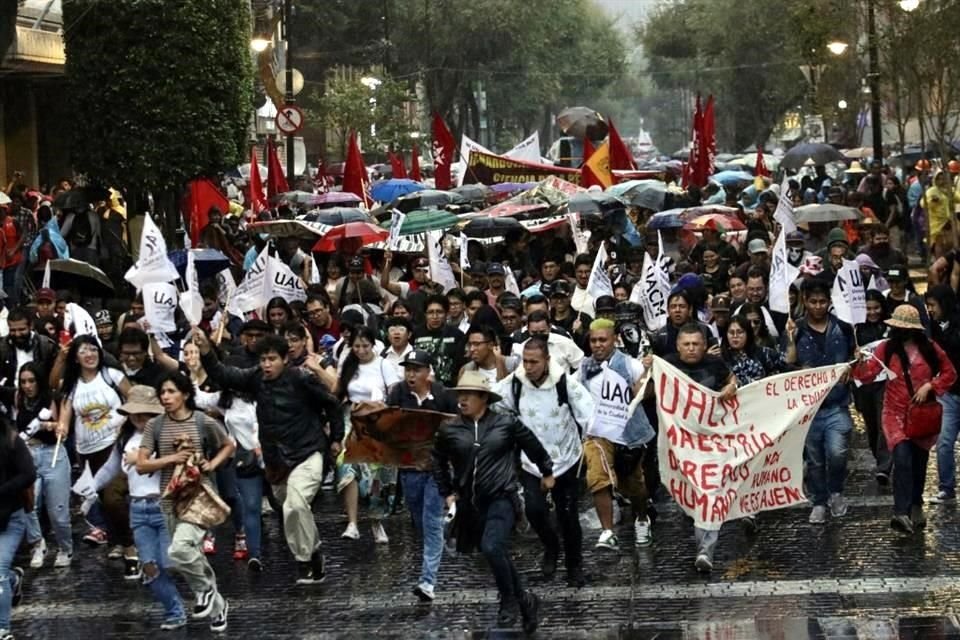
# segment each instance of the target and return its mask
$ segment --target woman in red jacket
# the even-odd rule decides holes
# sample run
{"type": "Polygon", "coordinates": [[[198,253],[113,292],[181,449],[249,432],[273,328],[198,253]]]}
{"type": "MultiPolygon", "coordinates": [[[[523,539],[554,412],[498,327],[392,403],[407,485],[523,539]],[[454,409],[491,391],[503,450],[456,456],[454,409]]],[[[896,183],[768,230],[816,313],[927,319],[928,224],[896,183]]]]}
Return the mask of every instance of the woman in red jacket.
{"type": "Polygon", "coordinates": [[[894,514],[890,526],[904,533],[911,533],[927,524],[921,508],[929,451],[938,438],[936,433],[920,438],[911,438],[906,434],[908,410],[912,407],[935,399],[929,395],[942,396],[956,381],[957,374],[951,362],[943,350],[926,336],[917,310],[913,305],[904,304],[897,307],[886,323],[891,327],[888,340],[879,345],[872,357],[858,363],[853,370],[854,377],[863,382],[870,382],[886,367],[892,373],[884,391],[881,420],[883,432],[894,461],[894,514]]]}

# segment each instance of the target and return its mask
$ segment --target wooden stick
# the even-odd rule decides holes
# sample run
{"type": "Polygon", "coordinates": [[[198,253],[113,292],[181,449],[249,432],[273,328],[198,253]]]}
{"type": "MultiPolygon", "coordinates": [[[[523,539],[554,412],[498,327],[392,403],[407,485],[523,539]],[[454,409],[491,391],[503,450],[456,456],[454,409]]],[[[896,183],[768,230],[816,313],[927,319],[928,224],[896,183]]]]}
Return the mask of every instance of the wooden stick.
{"type": "Polygon", "coordinates": [[[219,345],[221,343],[229,315],[227,308],[228,308],[236,289],[235,289],[229,293],[227,297],[225,306],[221,314],[222,318],[214,339],[214,344],[219,345]]]}
{"type": "Polygon", "coordinates": [[[58,433],[54,452],[51,464],[51,468],[55,468],[58,457],[59,451],[61,447],[62,439],[61,435],[58,433]]]}

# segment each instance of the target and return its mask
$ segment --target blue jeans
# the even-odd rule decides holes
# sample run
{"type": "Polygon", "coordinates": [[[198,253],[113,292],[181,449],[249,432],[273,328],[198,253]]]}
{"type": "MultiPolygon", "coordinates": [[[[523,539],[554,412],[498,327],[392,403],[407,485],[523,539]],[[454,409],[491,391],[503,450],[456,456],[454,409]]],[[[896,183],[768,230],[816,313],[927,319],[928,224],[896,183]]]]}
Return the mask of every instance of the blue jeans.
{"type": "Polygon", "coordinates": [[[244,523],[243,506],[239,498],[237,482],[236,465],[231,461],[217,468],[215,473],[216,477],[216,484],[218,493],[223,500],[231,509],[231,516],[236,534],[244,531],[244,523]]]}
{"type": "Polygon", "coordinates": [[[805,452],[807,460],[807,484],[811,494],[809,498],[814,506],[826,506],[830,494],[843,492],[847,471],[847,462],[849,441],[853,426],[848,407],[844,406],[821,407],[811,423],[805,442],[805,452]]]}
{"type": "Polygon", "coordinates": [[[27,515],[27,542],[32,545],[38,543],[42,538],[38,514],[41,507],[45,507],[58,544],[59,550],[72,555],[73,546],[70,516],[70,464],[64,450],[58,454],[56,466],[51,468],[55,445],[30,446],[37,474],[35,489],[36,502],[34,511],[27,515]]]}
{"type": "Polygon", "coordinates": [[[263,489],[263,477],[260,473],[251,477],[237,477],[236,482],[242,508],[243,521],[242,528],[246,536],[249,558],[260,558],[261,538],[261,520],[263,489]]]}
{"type": "Polygon", "coordinates": [[[436,484],[431,473],[411,470],[401,470],[400,475],[404,499],[412,517],[415,527],[423,537],[423,558],[420,578],[420,582],[435,586],[443,549],[443,515],[444,501],[440,495],[436,484]]]}
{"type": "Polygon", "coordinates": [[[496,499],[481,511],[481,519],[479,524],[483,527],[480,548],[493,572],[502,603],[519,600],[523,590],[520,578],[511,559],[509,549],[510,536],[515,522],[514,504],[509,497],[501,497],[496,499]]]}
{"type": "Polygon", "coordinates": [[[131,498],[130,507],[130,522],[139,559],[144,568],[144,584],[148,585],[156,601],[164,607],[166,620],[186,619],[186,612],[176,587],[168,571],[170,564],[167,552],[171,539],[158,498],[131,498]],[[153,576],[148,575],[153,572],[153,576]]]}
{"type": "Polygon", "coordinates": [[[954,452],[956,442],[960,433],[960,396],[949,392],[937,398],[943,409],[941,432],[936,444],[936,450],[939,490],[955,495],[956,485],[956,466],[954,452]]]}
{"type": "Polygon", "coordinates": [[[10,630],[10,618],[13,592],[16,585],[16,576],[11,570],[14,557],[27,529],[27,518],[23,510],[18,510],[11,515],[6,528],[0,532],[0,629],[10,630]]]}

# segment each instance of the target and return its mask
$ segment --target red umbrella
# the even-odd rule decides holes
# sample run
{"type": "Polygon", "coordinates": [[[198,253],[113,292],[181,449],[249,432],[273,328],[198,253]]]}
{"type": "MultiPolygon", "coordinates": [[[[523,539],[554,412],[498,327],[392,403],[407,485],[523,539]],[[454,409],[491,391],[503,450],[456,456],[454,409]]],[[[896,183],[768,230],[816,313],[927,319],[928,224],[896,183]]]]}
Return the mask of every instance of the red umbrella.
{"type": "Polygon", "coordinates": [[[709,229],[719,231],[740,231],[746,229],[745,225],[737,218],[721,214],[707,214],[696,217],[686,224],[683,228],[687,230],[698,231],[709,229]]]}
{"type": "Polygon", "coordinates": [[[389,236],[388,230],[366,222],[349,222],[335,227],[328,232],[313,246],[312,250],[319,252],[329,252],[338,251],[346,253],[354,253],[361,247],[386,240],[389,236]]]}

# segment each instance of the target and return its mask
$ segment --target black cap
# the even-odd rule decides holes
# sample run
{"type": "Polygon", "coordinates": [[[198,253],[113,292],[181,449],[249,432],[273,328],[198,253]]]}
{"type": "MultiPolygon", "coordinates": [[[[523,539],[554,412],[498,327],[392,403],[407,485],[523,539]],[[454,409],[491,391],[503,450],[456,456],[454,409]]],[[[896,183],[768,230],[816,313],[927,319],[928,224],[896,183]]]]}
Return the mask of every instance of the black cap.
{"type": "Polygon", "coordinates": [[[348,270],[353,271],[364,271],[364,261],[362,256],[352,256],[348,262],[348,270]]]}
{"type": "Polygon", "coordinates": [[[558,297],[569,297],[573,293],[572,288],[569,282],[561,279],[551,283],[549,293],[545,290],[545,286],[540,288],[545,295],[547,295],[551,298],[558,297]]]}
{"type": "Polygon", "coordinates": [[[497,262],[492,262],[487,265],[486,271],[487,275],[501,275],[506,276],[506,271],[502,264],[497,262]]]}
{"type": "Polygon", "coordinates": [[[909,279],[909,271],[905,265],[892,265],[886,273],[886,279],[889,280],[905,281],[909,279]]]}
{"type": "Polygon", "coordinates": [[[424,257],[419,257],[414,260],[413,265],[414,268],[421,268],[430,266],[430,262],[428,258],[424,257]]]}
{"type": "Polygon", "coordinates": [[[415,350],[408,353],[400,364],[404,367],[412,366],[413,367],[431,367],[433,363],[433,359],[430,353],[420,350],[415,350]]]}
{"type": "Polygon", "coordinates": [[[242,324],[240,331],[241,334],[253,331],[257,331],[266,333],[270,331],[270,326],[265,321],[258,319],[251,319],[242,324]]]}
{"type": "Polygon", "coordinates": [[[612,296],[605,295],[597,298],[595,302],[595,308],[597,312],[613,312],[616,310],[617,300],[612,296]]]}

